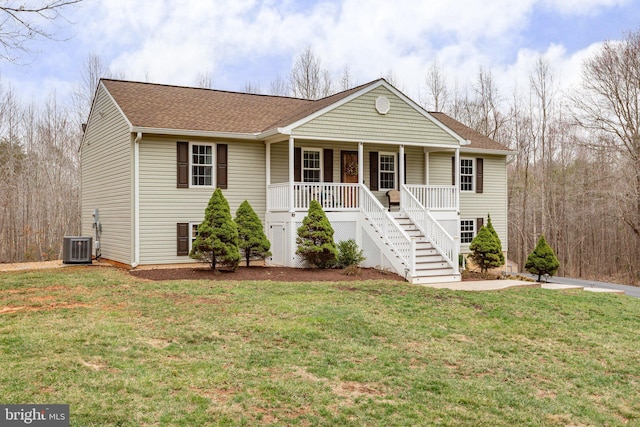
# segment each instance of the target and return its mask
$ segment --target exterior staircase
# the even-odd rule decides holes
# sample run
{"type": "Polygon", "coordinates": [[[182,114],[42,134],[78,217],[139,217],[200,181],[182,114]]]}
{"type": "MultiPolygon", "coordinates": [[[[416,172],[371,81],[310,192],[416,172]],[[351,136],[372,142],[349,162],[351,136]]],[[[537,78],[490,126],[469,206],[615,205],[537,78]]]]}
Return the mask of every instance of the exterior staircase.
{"type": "Polygon", "coordinates": [[[456,282],[461,280],[460,274],[455,274],[452,266],[441,256],[439,252],[422,233],[414,223],[406,216],[399,212],[393,212],[392,215],[397,222],[405,231],[409,236],[416,239],[415,275],[410,282],[415,284],[456,282]]]}

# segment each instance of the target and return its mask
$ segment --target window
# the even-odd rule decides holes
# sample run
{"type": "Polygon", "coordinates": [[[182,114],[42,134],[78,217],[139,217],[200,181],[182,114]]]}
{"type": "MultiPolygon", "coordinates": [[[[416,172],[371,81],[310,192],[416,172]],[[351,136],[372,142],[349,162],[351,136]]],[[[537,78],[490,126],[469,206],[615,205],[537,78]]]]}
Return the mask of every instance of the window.
{"type": "Polygon", "coordinates": [[[461,244],[470,244],[473,239],[475,235],[476,221],[474,220],[461,220],[460,236],[460,240],[461,244]]]}
{"type": "Polygon", "coordinates": [[[460,191],[474,191],[474,159],[460,159],[460,191]]]}
{"type": "Polygon", "coordinates": [[[191,186],[213,186],[213,145],[201,145],[191,144],[191,186]]]}
{"type": "Polygon", "coordinates": [[[302,164],[303,182],[321,182],[321,149],[302,149],[302,164]]]}
{"type": "Polygon", "coordinates": [[[379,190],[388,190],[396,188],[396,153],[379,153],[379,190]]]}
{"type": "Polygon", "coordinates": [[[200,224],[201,223],[190,223],[190,229],[189,248],[189,252],[190,254],[193,247],[193,244],[195,241],[198,235],[198,228],[200,224]]]}

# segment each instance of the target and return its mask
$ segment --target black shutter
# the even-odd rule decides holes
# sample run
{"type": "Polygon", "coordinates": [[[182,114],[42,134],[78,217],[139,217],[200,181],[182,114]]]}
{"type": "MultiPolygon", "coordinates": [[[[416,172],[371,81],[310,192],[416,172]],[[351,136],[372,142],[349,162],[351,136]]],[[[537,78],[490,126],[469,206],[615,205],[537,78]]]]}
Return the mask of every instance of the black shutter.
{"type": "Polygon", "coordinates": [[[378,152],[370,152],[370,183],[369,187],[371,191],[378,191],[379,187],[378,178],[378,152]]]}
{"type": "Polygon", "coordinates": [[[294,148],[294,182],[301,182],[302,180],[302,152],[301,148],[294,148]]]}
{"type": "Polygon", "coordinates": [[[177,188],[189,188],[189,146],[188,142],[177,141],[177,188]]]}
{"type": "Polygon", "coordinates": [[[455,157],[452,157],[452,185],[456,186],[455,185],[456,166],[455,157]]]}
{"type": "Polygon", "coordinates": [[[483,193],[483,159],[481,158],[477,158],[476,161],[476,193],[483,193]]]}
{"type": "Polygon", "coordinates": [[[326,182],[333,182],[333,149],[323,149],[323,176],[324,174],[323,181],[326,182]]]}
{"type": "MultiPolygon", "coordinates": [[[[403,168],[404,174],[403,172],[404,178],[404,182],[406,186],[407,182],[407,155],[408,154],[404,153],[404,170],[403,168]]],[[[398,189],[400,189],[400,181],[398,178],[398,189]]]]}
{"type": "Polygon", "coordinates": [[[476,233],[478,232],[483,225],[484,221],[483,218],[477,218],[476,221],[476,233]]]}
{"type": "Polygon", "coordinates": [[[189,223],[177,223],[177,256],[189,256],[189,223]]]}
{"type": "Polygon", "coordinates": [[[228,181],[228,148],[227,144],[216,144],[216,186],[221,189],[227,189],[228,181]]]}

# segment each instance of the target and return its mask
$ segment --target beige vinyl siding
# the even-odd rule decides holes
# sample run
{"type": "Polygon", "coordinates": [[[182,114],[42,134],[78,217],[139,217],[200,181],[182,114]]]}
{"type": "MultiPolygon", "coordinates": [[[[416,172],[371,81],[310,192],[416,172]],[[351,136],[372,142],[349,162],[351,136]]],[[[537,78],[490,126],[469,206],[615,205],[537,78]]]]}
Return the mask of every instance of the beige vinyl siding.
{"type": "MultiPolygon", "coordinates": [[[[176,140],[187,141],[183,138],[174,139],[155,137],[143,137],[140,144],[140,264],[151,264],[193,262],[188,256],[177,256],[177,235],[176,224],[180,222],[201,222],[204,217],[204,211],[215,188],[176,188],[176,140]]],[[[228,145],[228,189],[221,190],[229,203],[232,217],[241,203],[247,199],[263,222],[266,209],[265,182],[265,146],[263,142],[237,142],[202,140],[191,139],[195,143],[223,143],[228,145]]]]}
{"type": "MultiPolygon", "coordinates": [[[[460,158],[483,158],[484,174],[484,184],[483,193],[467,192],[460,192],[460,220],[484,218],[486,224],[487,214],[491,215],[492,223],[501,241],[503,250],[506,251],[508,242],[507,235],[507,191],[506,156],[493,156],[478,154],[463,153],[460,158]]],[[[434,185],[452,185],[452,161],[453,153],[431,153],[429,159],[429,184],[434,185]]],[[[462,245],[462,252],[468,251],[468,245],[462,245]]]]}
{"type": "Polygon", "coordinates": [[[381,86],[350,101],[294,129],[292,133],[294,137],[300,136],[372,141],[424,143],[455,145],[457,140],[429,119],[387,89],[381,86]],[[389,99],[391,106],[390,111],[385,115],[379,114],[375,108],[375,101],[378,96],[385,96],[389,99]]]}
{"type": "MultiPolygon", "coordinates": [[[[338,184],[341,180],[341,151],[358,151],[358,143],[350,143],[304,140],[297,140],[294,147],[324,149],[333,149],[333,182],[338,184]]],[[[289,181],[288,174],[288,142],[271,144],[271,183],[275,184],[289,181]]],[[[405,146],[405,151],[407,162],[407,184],[425,185],[424,152],[422,147],[414,146],[405,146]]],[[[396,160],[399,155],[399,146],[382,144],[364,144],[364,182],[369,187],[369,175],[370,151],[396,153],[396,160]]],[[[382,204],[387,207],[386,190],[373,192],[382,204]]],[[[399,173],[399,165],[396,163],[396,173],[399,173]]]]}
{"type": "Polygon", "coordinates": [[[95,231],[92,227],[94,209],[98,208],[102,225],[101,250],[104,258],[131,265],[133,258],[133,223],[132,219],[133,191],[133,162],[132,139],[128,123],[105,90],[100,87],[92,110],[81,151],[81,164],[82,184],[81,189],[82,235],[95,237],[95,231]]]}

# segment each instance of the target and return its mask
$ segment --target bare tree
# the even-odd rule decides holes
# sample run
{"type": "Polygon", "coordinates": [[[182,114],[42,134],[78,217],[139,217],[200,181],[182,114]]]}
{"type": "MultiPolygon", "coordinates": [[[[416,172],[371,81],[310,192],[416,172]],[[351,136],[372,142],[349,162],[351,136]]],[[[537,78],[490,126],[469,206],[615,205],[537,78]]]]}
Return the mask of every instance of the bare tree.
{"type": "Polygon", "coordinates": [[[338,83],[340,92],[341,91],[345,91],[352,88],[356,85],[353,80],[353,75],[352,77],[351,71],[348,65],[343,68],[342,74],[340,78],[338,83]]]}
{"type": "Polygon", "coordinates": [[[282,96],[288,96],[289,94],[288,84],[286,80],[279,76],[270,82],[269,91],[269,95],[282,96]]]}
{"type": "Polygon", "coordinates": [[[260,94],[261,90],[259,84],[255,82],[247,81],[245,83],[243,91],[246,93],[255,94],[260,94]]]}
{"type": "Polygon", "coordinates": [[[213,89],[214,83],[213,74],[211,70],[206,70],[208,71],[198,73],[195,80],[195,86],[201,88],[209,89],[213,89]]]}
{"type": "Polygon", "coordinates": [[[426,98],[423,102],[424,106],[429,110],[436,111],[444,111],[446,108],[446,104],[448,101],[448,91],[446,78],[436,61],[432,62],[432,63],[427,71],[425,78],[426,90],[426,98]]]}
{"type": "Polygon", "coordinates": [[[108,67],[102,60],[100,56],[96,54],[90,54],[87,58],[81,69],[80,76],[80,82],[77,84],[73,94],[73,106],[77,115],[76,124],[79,126],[87,120],[92,101],[101,78],[108,78],[112,77],[108,67]]]}
{"type": "Polygon", "coordinates": [[[321,60],[315,55],[311,47],[307,47],[304,52],[299,55],[294,64],[290,72],[289,82],[291,94],[296,97],[313,100],[327,96],[332,93],[332,84],[331,77],[328,71],[322,68],[321,60]]]}
{"type": "Polygon", "coordinates": [[[45,29],[44,23],[63,19],[62,10],[67,7],[81,2],[83,0],[47,0],[25,3],[24,1],[8,0],[1,3],[0,10],[0,44],[2,51],[0,58],[12,62],[16,61],[15,51],[28,52],[27,42],[39,38],[53,39],[54,34],[45,29]]]}
{"type": "Polygon", "coordinates": [[[584,128],[602,136],[595,142],[605,144],[607,149],[615,151],[620,156],[618,166],[626,174],[617,187],[617,191],[622,191],[620,214],[624,222],[637,237],[635,258],[640,260],[640,31],[625,33],[625,37],[621,42],[606,41],[599,52],[592,58],[586,61],[583,67],[583,76],[581,88],[571,98],[576,108],[575,118],[584,128]]]}

